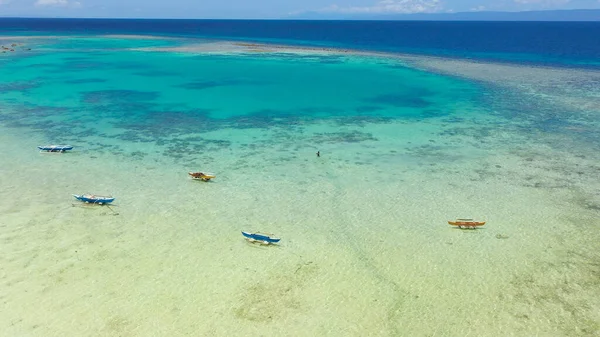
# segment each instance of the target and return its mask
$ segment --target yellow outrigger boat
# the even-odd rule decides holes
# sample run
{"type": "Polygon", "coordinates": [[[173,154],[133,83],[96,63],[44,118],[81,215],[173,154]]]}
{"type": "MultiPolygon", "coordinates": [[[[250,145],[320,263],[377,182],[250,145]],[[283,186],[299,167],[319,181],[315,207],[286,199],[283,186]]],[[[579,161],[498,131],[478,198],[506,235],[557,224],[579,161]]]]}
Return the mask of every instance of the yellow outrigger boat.
{"type": "Polygon", "coordinates": [[[189,172],[188,174],[190,175],[192,179],[200,180],[204,181],[208,181],[216,177],[217,176],[211,173],[195,172],[189,172]]]}
{"type": "Polygon", "coordinates": [[[465,228],[474,229],[477,227],[485,225],[486,221],[476,221],[472,219],[461,219],[463,218],[459,219],[448,221],[448,224],[459,227],[460,228],[465,228]]]}

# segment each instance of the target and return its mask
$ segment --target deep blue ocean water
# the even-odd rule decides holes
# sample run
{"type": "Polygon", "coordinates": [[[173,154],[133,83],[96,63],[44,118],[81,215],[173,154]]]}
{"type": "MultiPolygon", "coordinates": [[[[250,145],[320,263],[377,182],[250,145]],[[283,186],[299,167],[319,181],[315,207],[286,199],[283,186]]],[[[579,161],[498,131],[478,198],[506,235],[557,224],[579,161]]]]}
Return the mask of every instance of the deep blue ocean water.
{"type": "Polygon", "coordinates": [[[470,22],[416,21],[300,21],[256,20],[169,20],[115,19],[49,19],[3,18],[0,22],[0,34],[116,34],[146,34],[183,37],[197,37],[213,39],[249,40],[267,42],[347,48],[376,51],[385,51],[471,58],[512,62],[600,68],[600,22],[470,22]]]}

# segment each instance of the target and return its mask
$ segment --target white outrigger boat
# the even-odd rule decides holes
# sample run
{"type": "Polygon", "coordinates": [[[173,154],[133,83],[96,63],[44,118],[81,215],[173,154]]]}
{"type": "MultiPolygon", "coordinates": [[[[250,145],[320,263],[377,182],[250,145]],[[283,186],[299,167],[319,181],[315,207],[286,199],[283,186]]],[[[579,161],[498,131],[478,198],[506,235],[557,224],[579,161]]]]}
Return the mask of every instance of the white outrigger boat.
{"type": "Polygon", "coordinates": [[[44,146],[38,146],[38,149],[41,151],[52,152],[61,152],[61,153],[72,150],[73,148],[73,146],[69,145],[46,145],[44,146]]]}

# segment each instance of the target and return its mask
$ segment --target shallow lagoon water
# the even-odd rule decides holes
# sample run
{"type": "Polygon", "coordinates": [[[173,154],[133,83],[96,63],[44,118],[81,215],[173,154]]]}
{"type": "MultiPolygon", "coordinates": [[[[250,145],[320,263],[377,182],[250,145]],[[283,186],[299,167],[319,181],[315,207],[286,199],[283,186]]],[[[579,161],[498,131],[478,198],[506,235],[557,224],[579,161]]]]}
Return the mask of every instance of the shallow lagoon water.
{"type": "Polygon", "coordinates": [[[598,111],[592,90],[570,90],[573,86],[596,81],[595,73],[551,86],[552,79],[576,70],[552,70],[485,63],[487,74],[532,74],[515,83],[472,71],[471,62],[450,60],[290,50],[196,51],[192,48],[172,49],[190,41],[130,38],[78,38],[73,36],[22,40],[33,49],[2,57],[1,143],[18,145],[5,148],[0,175],[2,261],[0,265],[0,327],[10,335],[55,336],[240,335],[439,336],[473,335],[555,336],[594,335],[599,323],[597,216],[599,211],[597,138],[593,132],[598,111]],[[114,207],[87,207],[76,202],[70,194],[87,192],[117,196],[114,207]],[[265,247],[245,243],[240,230],[273,232],[283,239],[279,246],[265,247]],[[454,229],[445,222],[456,217],[473,217],[489,221],[483,228],[471,231],[454,229]],[[34,146],[48,143],[69,143],[77,147],[71,154],[39,154],[34,146]],[[218,174],[212,183],[188,180],[187,172],[201,169],[218,174]]]}

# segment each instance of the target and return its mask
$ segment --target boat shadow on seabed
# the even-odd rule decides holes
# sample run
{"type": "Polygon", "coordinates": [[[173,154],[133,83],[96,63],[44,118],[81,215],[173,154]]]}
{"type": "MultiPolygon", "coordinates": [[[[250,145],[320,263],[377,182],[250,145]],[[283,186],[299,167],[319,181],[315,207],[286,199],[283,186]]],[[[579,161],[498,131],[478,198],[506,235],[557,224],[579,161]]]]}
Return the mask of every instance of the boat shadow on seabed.
{"type": "Polygon", "coordinates": [[[85,209],[103,209],[107,208],[112,213],[107,213],[107,212],[100,214],[103,215],[111,215],[116,216],[121,214],[113,209],[114,207],[118,207],[118,205],[112,204],[104,204],[84,203],[77,203],[79,204],[72,203],[72,207],[77,207],[85,209]]]}

